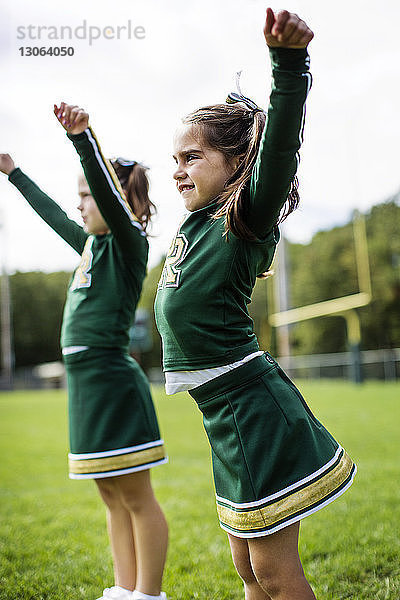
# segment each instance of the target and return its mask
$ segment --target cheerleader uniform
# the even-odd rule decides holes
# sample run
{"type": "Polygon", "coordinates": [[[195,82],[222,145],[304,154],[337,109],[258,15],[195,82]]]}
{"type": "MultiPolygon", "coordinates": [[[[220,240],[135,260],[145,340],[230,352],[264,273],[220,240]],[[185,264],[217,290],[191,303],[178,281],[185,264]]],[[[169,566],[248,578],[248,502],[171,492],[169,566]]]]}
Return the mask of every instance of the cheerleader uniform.
{"type": "Polygon", "coordinates": [[[247,308],[257,275],[266,271],[271,264],[279,237],[276,222],[297,169],[297,154],[301,143],[305,112],[305,101],[311,82],[307,50],[270,49],[273,78],[268,117],[251,180],[246,192],[246,224],[257,237],[255,241],[239,239],[230,233],[224,237],[224,219],[211,219],[217,206],[215,202],[188,214],[181,224],[169,250],[159,284],[155,308],[157,325],[163,340],[163,357],[167,394],[188,389],[198,405],[211,446],[218,516],[222,528],[235,536],[244,538],[261,537],[275,532],[322,508],[343,493],[352,483],[356,468],[349,456],[312,413],[298,390],[270,355],[260,350],[247,308]]]}
{"type": "Polygon", "coordinates": [[[69,465],[70,477],[74,479],[101,478],[122,475],[149,468],[167,462],[147,379],[138,364],[128,355],[129,331],[140,295],[147,265],[148,243],[143,229],[127,203],[114,170],[104,158],[97,140],[89,127],[83,134],[69,136],[78,152],[92,194],[110,230],[104,235],[89,235],[18,168],[10,174],[9,179],[20,191],[39,215],[75,250],[81,255],[81,260],[71,279],[64,311],[61,339],[66,370],[69,400],[69,426],[70,442],[69,465]]]}

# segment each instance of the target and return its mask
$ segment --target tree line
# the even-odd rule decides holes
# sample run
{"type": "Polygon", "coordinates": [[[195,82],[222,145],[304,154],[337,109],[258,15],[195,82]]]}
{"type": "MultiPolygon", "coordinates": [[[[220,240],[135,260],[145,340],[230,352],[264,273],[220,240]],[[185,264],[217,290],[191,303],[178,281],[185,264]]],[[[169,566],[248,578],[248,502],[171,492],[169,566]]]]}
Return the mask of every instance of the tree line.
{"type": "MultiPolygon", "coordinates": [[[[400,193],[385,202],[375,206],[365,214],[372,287],[372,302],[359,310],[362,334],[361,349],[368,349],[400,347],[400,193]]],[[[63,308],[67,288],[71,273],[17,272],[10,276],[12,307],[13,337],[16,367],[28,366],[61,359],[59,340],[63,308]]],[[[316,233],[308,244],[288,244],[289,266],[289,294],[291,307],[297,307],[358,292],[352,224],[348,224],[316,233]]],[[[346,333],[344,319],[332,316],[328,316],[302,322],[292,326],[290,332],[291,347],[294,354],[307,354],[346,351],[346,333]]],[[[273,276],[265,280],[258,280],[249,309],[262,348],[277,352],[276,331],[268,324],[268,312],[274,312],[272,288],[274,284],[273,276]]],[[[161,357],[160,340],[154,323],[153,306],[158,282],[164,260],[150,270],[145,281],[139,306],[147,310],[150,316],[150,333],[153,343],[152,349],[142,354],[141,360],[145,369],[159,366],[161,357]]]]}

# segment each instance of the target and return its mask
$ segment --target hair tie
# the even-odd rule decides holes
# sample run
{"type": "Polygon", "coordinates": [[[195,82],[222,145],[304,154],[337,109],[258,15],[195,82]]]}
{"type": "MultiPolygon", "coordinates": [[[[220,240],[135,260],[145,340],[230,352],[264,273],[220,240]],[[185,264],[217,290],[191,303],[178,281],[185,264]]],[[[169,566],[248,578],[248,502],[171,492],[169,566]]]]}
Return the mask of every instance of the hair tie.
{"type": "Polygon", "coordinates": [[[236,82],[237,92],[233,92],[229,93],[226,99],[226,103],[233,104],[239,102],[243,103],[252,111],[253,115],[259,112],[266,112],[257,105],[254,101],[247,97],[243,95],[240,86],[240,81],[241,71],[236,73],[236,82]]]}
{"type": "Polygon", "coordinates": [[[111,160],[111,163],[115,163],[123,167],[132,167],[139,163],[137,163],[137,161],[127,159],[120,157],[116,158],[112,158],[111,160]]]}

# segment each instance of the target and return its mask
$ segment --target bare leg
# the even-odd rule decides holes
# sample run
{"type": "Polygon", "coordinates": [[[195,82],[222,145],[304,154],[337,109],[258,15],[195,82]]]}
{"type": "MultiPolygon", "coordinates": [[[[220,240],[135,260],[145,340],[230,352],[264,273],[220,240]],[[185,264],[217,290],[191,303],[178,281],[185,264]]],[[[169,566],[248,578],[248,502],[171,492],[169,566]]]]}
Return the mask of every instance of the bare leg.
{"type": "Polygon", "coordinates": [[[167,549],[168,539],[168,528],[165,518],[152,490],[149,470],[136,473],[134,484],[128,480],[129,476],[121,477],[120,486],[122,502],[131,515],[135,541],[137,573],[136,586],[137,590],[150,595],[159,595],[161,590],[161,584],[167,549]]]}
{"type": "Polygon", "coordinates": [[[168,535],[168,529],[164,516],[152,490],[149,471],[146,470],[123,476],[96,480],[101,495],[107,506],[107,520],[114,565],[115,584],[130,590],[137,589],[152,596],[160,594],[162,576],[166,555],[168,535]]]}
{"type": "Polygon", "coordinates": [[[113,560],[115,585],[131,590],[135,589],[136,579],[136,561],[134,540],[130,513],[121,503],[118,483],[115,478],[108,478],[96,480],[101,496],[107,507],[107,525],[113,560]]]}
{"type": "Polygon", "coordinates": [[[231,549],[232,556],[235,567],[244,584],[245,600],[271,600],[269,595],[262,589],[257,580],[252,568],[251,564],[247,539],[239,538],[228,534],[228,537],[231,549]]]}
{"type": "Polygon", "coordinates": [[[272,600],[315,600],[315,596],[305,577],[298,552],[298,540],[300,523],[295,523],[273,534],[260,538],[256,538],[248,540],[251,564],[256,577],[260,585],[270,596],[272,600]]]}
{"type": "Polygon", "coordinates": [[[281,530],[276,533],[259,538],[245,539],[229,535],[229,539],[235,566],[244,583],[246,600],[315,600],[315,596],[305,577],[298,553],[299,522],[281,530]]]}
{"type": "Polygon", "coordinates": [[[113,559],[115,579],[115,585],[131,590],[135,589],[136,581],[136,565],[135,548],[130,513],[123,509],[120,511],[114,511],[113,514],[107,509],[107,524],[113,559]]]}

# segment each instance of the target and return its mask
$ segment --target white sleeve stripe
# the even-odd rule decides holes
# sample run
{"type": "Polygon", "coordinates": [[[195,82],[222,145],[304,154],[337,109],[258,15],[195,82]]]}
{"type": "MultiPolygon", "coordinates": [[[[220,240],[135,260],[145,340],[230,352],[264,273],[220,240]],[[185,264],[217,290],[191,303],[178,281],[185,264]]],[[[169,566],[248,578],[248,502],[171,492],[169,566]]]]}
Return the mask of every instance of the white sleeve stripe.
{"type": "MultiPolygon", "coordinates": [[[[302,115],[300,124],[299,133],[299,141],[301,147],[304,137],[305,118],[306,114],[306,100],[312,84],[312,78],[311,73],[307,72],[302,75],[307,78],[307,88],[305,101],[303,105],[302,115]]],[[[300,154],[298,150],[295,157],[296,161],[296,171],[300,163],[300,154]]]]}
{"type": "Polygon", "coordinates": [[[138,228],[142,231],[142,227],[140,223],[134,219],[132,214],[125,201],[116,187],[107,167],[104,162],[101,152],[99,150],[96,139],[93,136],[90,128],[86,128],[85,132],[88,137],[90,143],[92,144],[96,158],[103,172],[112,191],[123,208],[129,217],[131,221],[132,225],[138,228]]]}
{"type": "Polygon", "coordinates": [[[304,102],[302,115],[300,128],[299,135],[299,139],[300,145],[301,145],[303,141],[304,131],[305,122],[306,106],[306,100],[311,87],[312,82],[312,78],[311,73],[307,72],[302,75],[307,78],[307,89],[305,102],[304,102]]]}

